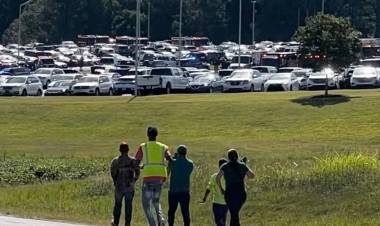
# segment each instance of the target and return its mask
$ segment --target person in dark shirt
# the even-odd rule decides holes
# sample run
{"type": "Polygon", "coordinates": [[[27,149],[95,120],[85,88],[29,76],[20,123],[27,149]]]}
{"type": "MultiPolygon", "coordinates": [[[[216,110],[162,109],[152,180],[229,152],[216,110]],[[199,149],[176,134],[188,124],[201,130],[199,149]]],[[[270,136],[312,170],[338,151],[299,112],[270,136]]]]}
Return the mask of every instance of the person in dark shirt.
{"type": "Polygon", "coordinates": [[[132,217],[132,203],[134,196],[135,187],[135,183],[138,179],[140,175],[140,168],[138,162],[133,158],[128,155],[129,150],[129,146],[127,142],[122,142],[119,148],[121,155],[113,160],[111,166],[111,174],[113,181],[115,189],[115,202],[113,214],[113,220],[111,224],[113,226],[119,226],[123,197],[125,200],[125,225],[130,226],[132,217]]]}
{"type": "Polygon", "coordinates": [[[186,146],[182,145],[177,148],[176,157],[170,162],[169,167],[170,177],[169,198],[168,196],[169,201],[168,222],[169,226],[174,226],[175,214],[179,203],[180,205],[183,218],[184,226],[190,226],[190,212],[189,208],[190,200],[190,178],[193,171],[194,166],[192,161],[186,157],[188,150],[186,146]]]}
{"type": "Polygon", "coordinates": [[[245,177],[254,178],[254,174],[251,169],[249,169],[245,163],[239,160],[239,156],[237,150],[232,149],[227,152],[228,158],[228,162],[221,166],[219,173],[217,175],[216,180],[219,188],[223,194],[231,216],[230,221],[230,226],[240,226],[239,213],[247,198],[245,184],[245,177]],[[222,183],[222,176],[225,180],[225,189],[223,188],[222,183]]]}

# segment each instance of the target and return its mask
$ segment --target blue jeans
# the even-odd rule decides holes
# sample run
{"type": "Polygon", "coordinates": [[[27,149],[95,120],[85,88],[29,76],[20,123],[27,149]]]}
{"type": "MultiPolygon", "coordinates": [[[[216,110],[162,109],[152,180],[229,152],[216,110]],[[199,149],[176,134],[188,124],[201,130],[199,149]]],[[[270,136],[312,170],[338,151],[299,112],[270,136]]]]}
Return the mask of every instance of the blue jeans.
{"type": "Polygon", "coordinates": [[[224,226],[226,225],[226,221],[228,209],[227,205],[224,205],[213,203],[213,210],[214,218],[216,226],[224,226]]]}
{"type": "Polygon", "coordinates": [[[163,212],[160,203],[160,198],[162,187],[162,182],[143,182],[142,191],[142,204],[149,226],[161,226],[165,225],[165,221],[163,212]],[[156,225],[155,218],[152,213],[151,206],[152,205],[156,212],[157,221],[156,225]]]}
{"type": "Polygon", "coordinates": [[[119,225],[121,212],[122,207],[123,197],[125,200],[125,225],[130,225],[132,217],[132,203],[134,196],[134,192],[125,192],[115,191],[115,202],[113,214],[113,222],[115,225],[119,225]]]}

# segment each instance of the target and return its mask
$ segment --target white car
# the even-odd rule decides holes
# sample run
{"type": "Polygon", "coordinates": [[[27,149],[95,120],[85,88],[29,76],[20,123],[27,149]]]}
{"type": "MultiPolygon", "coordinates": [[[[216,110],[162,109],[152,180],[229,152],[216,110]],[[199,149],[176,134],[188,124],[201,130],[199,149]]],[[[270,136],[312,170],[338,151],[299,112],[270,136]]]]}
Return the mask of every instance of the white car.
{"type": "Polygon", "coordinates": [[[295,70],[291,73],[294,73],[296,75],[300,85],[300,89],[304,89],[303,90],[307,88],[307,81],[309,77],[312,73],[312,69],[298,69],[300,70],[295,70]]]}
{"type": "Polygon", "coordinates": [[[113,83],[111,79],[107,76],[100,75],[89,75],[80,79],[72,88],[72,94],[74,95],[78,95],[82,94],[99,96],[100,95],[108,95],[112,96],[113,94],[113,83]]]}
{"type": "Polygon", "coordinates": [[[223,90],[224,92],[233,91],[261,91],[263,86],[263,78],[261,78],[261,75],[259,71],[251,69],[240,69],[234,71],[229,78],[225,79],[223,86],[223,90]]]}
{"type": "Polygon", "coordinates": [[[298,81],[297,76],[293,73],[277,73],[270,79],[264,84],[264,89],[266,92],[271,91],[293,91],[298,90],[300,89],[300,85],[298,81]]]}
{"type": "Polygon", "coordinates": [[[3,95],[7,95],[11,96],[15,95],[24,96],[33,95],[38,96],[42,96],[43,92],[43,89],[42,84],[38,77],[34,76],[12,76],[14,77],[9,77],[0,87],[0,94],[3,95]]]}
{"type": "Polygon", "coordinates": [[[44,88],[47,88],[49,84],[52,80],[52,77],[55,75],[59,75],[64,74],[64,71],[62,69],[56,68],[38,68],[33,74],[38,77],[41,81],[43,85],[44,88]]]}
{"type": "Polygon", "coordinates": [[[307,83],[307,88],[310,89],[324,89],[326,85],[326,78],[329,89],[338,87],[337,77],[335,76],[333,71],[329,70],[324,70],[320,72],[312,73],[309,77],[307,83]]]}
{"type": "MultiPolygon", "coordinates": [[[[241,55],[240,58],[240,68],[250,68],[254,61],[253,57],[250,55],[241,55]]],[[[240,56],[237,55],[233,56],[232,61],[229,67],[229,69],[239,69],[239,57],[240,56]]]]}
{"type": "Polygon", "coordinates": [[[252,67],[252,69],[257,70],[261,73],[261,75],[264,79],[266,81],[270,79],[273,75],[277,73],[277,71],[276,67],[270,66],[256,66],[252,67]]]}
{"type": "Polygon", "coordinates": [[[186,75],[181,68],[173,67],[161,67],[157,68],[152,68],[150,75],[137,76],[137,82],[139,89],[163,89],[169,95],[173,90],[180,90],[184,91],[187,89],[190,79],[186,75]]]}
{"type": "Polygon", "coordinates": [[[354,69],[350,82],[351,82],[351,87],[369,86],[376,87],[379,85],[379,75],[377,70],[375,69],[377,68],[369,67],[359,67],[354,69]]]}

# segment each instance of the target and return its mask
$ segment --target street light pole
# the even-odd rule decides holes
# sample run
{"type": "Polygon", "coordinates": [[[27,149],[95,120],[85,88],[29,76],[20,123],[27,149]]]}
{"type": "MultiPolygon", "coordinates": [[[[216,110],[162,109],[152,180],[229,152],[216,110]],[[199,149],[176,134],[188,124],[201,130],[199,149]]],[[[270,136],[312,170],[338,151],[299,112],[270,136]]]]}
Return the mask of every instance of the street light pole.
{"type": "Polygon", "coordinates": [[[22,8],[27,5],[31,3],[34,0],[28,0],[28,1],[21,4],[20,3],[19,9],[18,26],[18,53],[17,57],[18,55],[17,63],[19,63],[20,55],[21,36],[21,18],[22,8]]]}
{"type": "Polygon", "coordinates": [[[151,20],[150,22],[151,14],[151,1],[149,0],[148,5],[148,21],[147,36],[148,40],[150,40],[150,24],[151,20]]]}
{"type": "Polygon", "coordinates": [[[324,14],[325,10],[325,0],[322,0],[322,14],[324,14]]]}
{"type": "Polygon", "coordinates": [[[256,1],[252,1],[253,6],[252,9],[253,7],[252,16],[252,45],[255,45],[255,11],[256,1]]]}
{"type": "Polygon", "coordinates": [[[138,95],[138,84],[137,79],[138,75],[138,71],[140,60],[139,52],[140,34],[140,15],[141,11],[140,10],[141,4],[141,0],[137,0],[136,13],[136,44],[135,51],[136,49],[135,58],[135,90],[134,94],[136,98],[138,95]]]}
{"type": "Polygon", "coordinates": [[[179,27],[179,53],[178,58],[179,56],[179,60],[178,63],[180,67],[181,65],[182,49],[182,24],[183,8],[183,0],[180,0],[180,10],[179,27]]]}
{"type": "Polygon", "coordinates": [[[241,32],[242,28],[241,30],[242,22],[242,0],[239,0],[239,29],[238,44],[239,42],[238,47],[238,66],[240,69],[241,61],[241,32]]]}

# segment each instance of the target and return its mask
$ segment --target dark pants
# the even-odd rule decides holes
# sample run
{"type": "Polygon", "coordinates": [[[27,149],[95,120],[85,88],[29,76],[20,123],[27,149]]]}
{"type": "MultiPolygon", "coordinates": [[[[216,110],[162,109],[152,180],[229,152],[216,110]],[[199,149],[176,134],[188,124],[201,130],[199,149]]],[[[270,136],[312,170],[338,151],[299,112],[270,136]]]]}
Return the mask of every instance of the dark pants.
{"type": "Polygon", "coordinates": [[[216,226],[225,226],[226,224],[226,220],[228,209],[229,208],[225,205],[218,204],[214,203],[213,206],[213,210],[214,218],[216,226]]]}
{"type": "Polygon", "coordinates": [[[121,212],[122,207],[123,197],[125,200],[125,225],[130,225],[132,217],[132,203],[134,196],[134,192],[124,192],[116,191],[115,194],[115,204],[113,214],[114,218],[113,222],[115,225],[119,225],[121,212]]]}
{"type": "Polygon", "coordinates": [[[240,226],[240,224],[239,213],[246,200],[247,196],[245,191],[239,190],[232,190],[228,191],[228,189],[225,193],[225,200],[229,210],[231,217],[230,222],[230,226],[240,226]]]}
{"type": "Polygon", "coordinates": [[[175,215],[178,205],[179,203],[180,205],[183,218],[184,226],[190,226],[190,213],[189,209],[190,199],[190,195],[188,192],[180,193],[173,193],[169,192],[169,203],[168,220],[169,226],[173,226],[174,224],[175,219],[175,215]]]}

